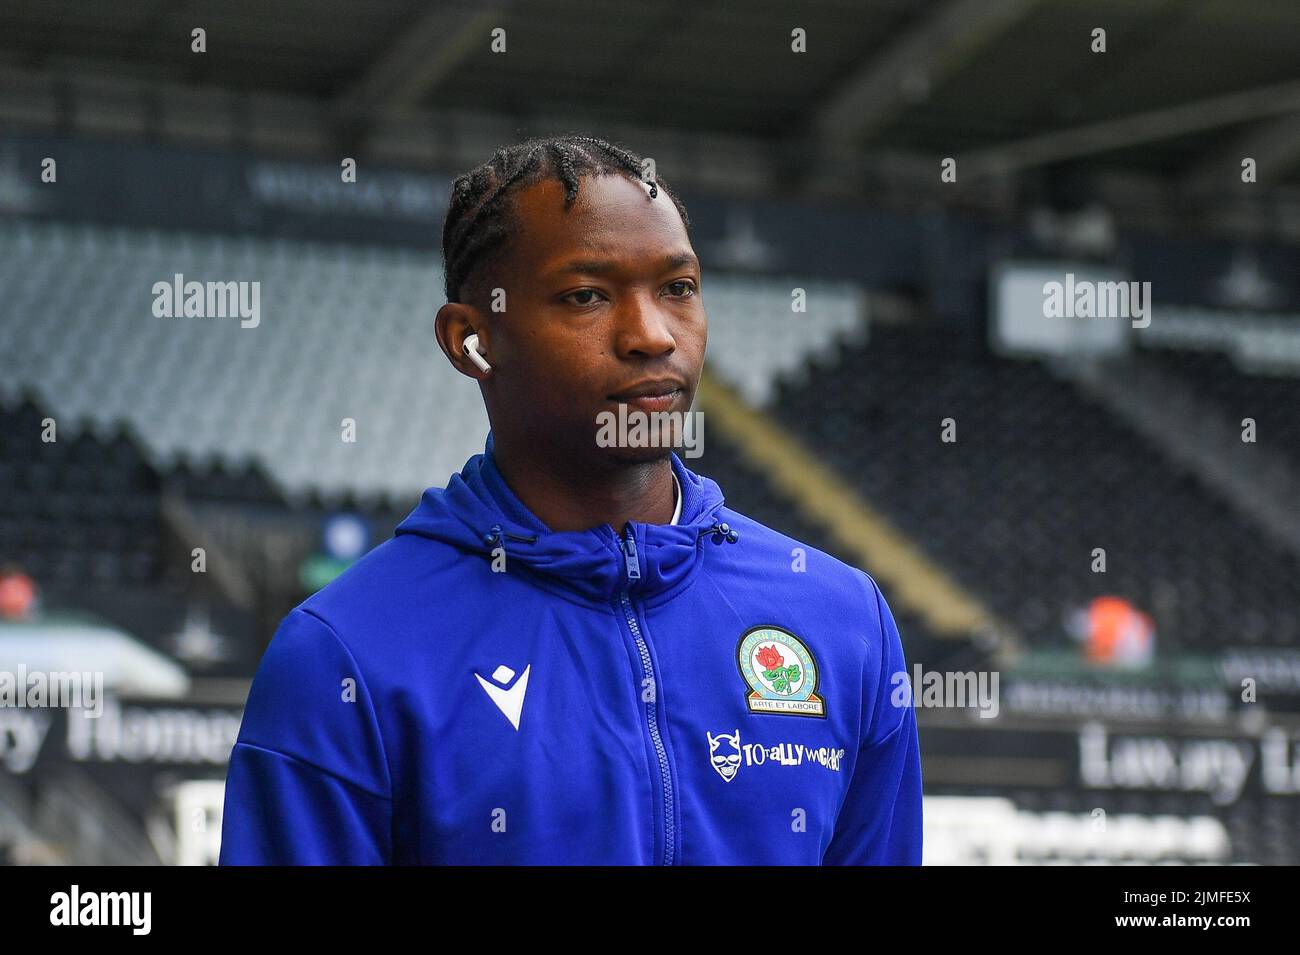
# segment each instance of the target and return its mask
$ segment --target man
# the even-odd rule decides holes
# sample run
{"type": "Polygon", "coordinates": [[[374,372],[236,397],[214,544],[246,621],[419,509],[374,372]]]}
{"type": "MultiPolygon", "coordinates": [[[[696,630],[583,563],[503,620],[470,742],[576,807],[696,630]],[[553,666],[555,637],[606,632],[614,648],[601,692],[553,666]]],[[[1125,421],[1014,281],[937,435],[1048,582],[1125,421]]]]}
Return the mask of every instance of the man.
{"type": "Polygon", "coordinates": [[[485,448],[441,489],[430,489],[393,536],[288,615],[268,649],[254,682],[228,775],[221,860],[225,864],[917,864],[921,847],[921,780],[914,711],[894,675],[907,672],[898,632],[880,591],[867,575],[725,508],[719,485],[688,470],[674,452],[640,442],[598,440],[610,413],[685,413],[691,407],[705,352],[706,320],[687,214],[662,180],[646,182],[639,157],[597,139],[566,137],[520,143],[455,182],[443,236],[447,300],[435,319],[438,343],[456,370],[478,380],[492,425],[485,448]]]}

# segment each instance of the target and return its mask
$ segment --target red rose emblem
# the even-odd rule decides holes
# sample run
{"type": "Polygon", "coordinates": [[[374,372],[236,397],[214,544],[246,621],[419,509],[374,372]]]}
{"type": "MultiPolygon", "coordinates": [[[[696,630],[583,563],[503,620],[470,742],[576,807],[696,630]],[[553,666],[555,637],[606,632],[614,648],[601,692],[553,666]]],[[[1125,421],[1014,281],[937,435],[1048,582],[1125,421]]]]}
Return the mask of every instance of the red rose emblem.
{"type": "Polygon", "coordinates": [[[759,663],[765,671],[769,671],[777,669],[783,666],[784,661],[782,656],[777,649],[775,645],[767,647],[762,647],[758,650],[757,659],[759,663]]]}

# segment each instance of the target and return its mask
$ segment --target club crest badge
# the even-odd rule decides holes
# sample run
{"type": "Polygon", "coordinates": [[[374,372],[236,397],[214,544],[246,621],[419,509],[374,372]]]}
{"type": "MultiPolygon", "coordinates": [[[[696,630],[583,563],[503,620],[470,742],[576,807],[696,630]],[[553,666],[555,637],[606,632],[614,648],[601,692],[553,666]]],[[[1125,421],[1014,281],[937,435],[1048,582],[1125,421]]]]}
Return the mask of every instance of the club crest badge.
{"type": "Polygon", "coordinates": [[[746,701],[750,712],[802,716],[825,717],[825,701],[817,695],[818,675],[817,664],[807,646],[791,632],[771,624],[751,628],[742,635],[737,648],[737,661],[741,675],[750,688],[746,701]]]}

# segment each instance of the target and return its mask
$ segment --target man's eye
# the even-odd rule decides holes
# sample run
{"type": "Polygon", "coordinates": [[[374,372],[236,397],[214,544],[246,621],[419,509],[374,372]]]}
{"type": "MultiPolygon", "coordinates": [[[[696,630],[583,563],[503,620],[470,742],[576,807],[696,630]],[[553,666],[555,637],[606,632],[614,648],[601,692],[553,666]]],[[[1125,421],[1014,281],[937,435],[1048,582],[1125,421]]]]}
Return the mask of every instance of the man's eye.
{"type": "Polygon", "coordinates": [[[666,286],[671,289],[679,286],[683,287],[685,291],[678,293],[681,297],[692,297],[695,293],[694,283],[689,280],[679,280],[666,286]]]}
{"type": "Polygon", "coordinates": [[[581,289],[565,296],[565,298],[574,301],[575,305],[584,306],[594,304],[594,300],[580,301],[576,300],[575,296],[597,296],[599,293],[591,289],[581,289]]]}

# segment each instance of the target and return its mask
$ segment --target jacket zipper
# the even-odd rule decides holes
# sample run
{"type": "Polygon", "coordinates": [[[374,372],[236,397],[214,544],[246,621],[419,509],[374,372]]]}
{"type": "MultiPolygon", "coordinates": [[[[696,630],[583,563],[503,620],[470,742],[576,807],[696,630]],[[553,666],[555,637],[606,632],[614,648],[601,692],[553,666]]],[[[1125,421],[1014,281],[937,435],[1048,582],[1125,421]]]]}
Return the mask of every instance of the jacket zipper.
{"type": "Polygon", "coordinates": [[[644,676],[653,691],[653,699],[645,703],[647,722],[659,767],[664,816],[664,865],[672,865],[675,851],[675,831],[674,792],[672,776],[658,721],[657,708],[658,688],[650,655],[635,613],[629,594],[630,582],[641,578],[639,559],[634,533],[629,525],[621,542],[626,564],[626,580],[620,596],[626,619],[641,658],[644,676]]]}

